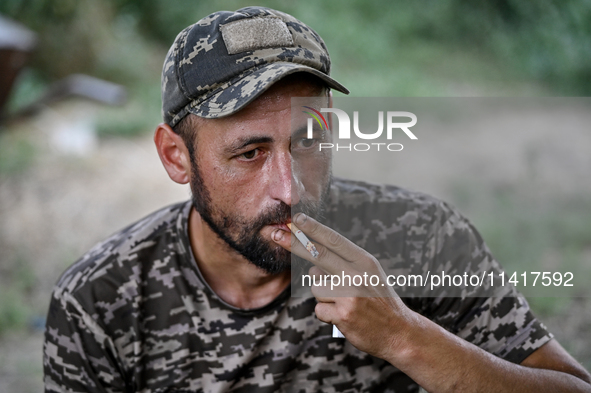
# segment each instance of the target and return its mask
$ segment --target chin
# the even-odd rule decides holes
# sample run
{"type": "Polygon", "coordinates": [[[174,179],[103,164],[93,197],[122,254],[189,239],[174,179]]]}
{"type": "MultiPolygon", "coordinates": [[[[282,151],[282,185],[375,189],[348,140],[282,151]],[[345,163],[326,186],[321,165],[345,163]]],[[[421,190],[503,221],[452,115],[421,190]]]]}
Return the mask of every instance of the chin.
{"type": "Polygon", "coordinates": [[[279,274],[291,269],[291,253],[279,246],[271,247],[265,252],[260,252],[263,250],[257,250],[260,251],[249,255],[249,261],[267,273],[274,275],[275,274],[279,274]]]}

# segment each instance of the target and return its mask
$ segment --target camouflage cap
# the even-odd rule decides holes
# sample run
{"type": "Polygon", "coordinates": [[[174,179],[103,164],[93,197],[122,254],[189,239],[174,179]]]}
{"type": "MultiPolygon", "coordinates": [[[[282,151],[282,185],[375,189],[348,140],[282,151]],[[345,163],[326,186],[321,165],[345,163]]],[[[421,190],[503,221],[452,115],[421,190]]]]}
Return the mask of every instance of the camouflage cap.
{"type": "Polygon", "coordinates": [[[350,93],[345,87],[330,77],[330,58],[324,42],[315,31],[290,15],[264,7],[245,7],[234,12],[222,11],[211,14],[180,32],[166,56],[162,74],[162,109],[164,121],[173,127],[189,113],[206,118],[217,118],[235,113],[252,101],[274,83],[285,76],[297,72],[306,72],[317,76],[328,86],[346,94],[350,93]]]}

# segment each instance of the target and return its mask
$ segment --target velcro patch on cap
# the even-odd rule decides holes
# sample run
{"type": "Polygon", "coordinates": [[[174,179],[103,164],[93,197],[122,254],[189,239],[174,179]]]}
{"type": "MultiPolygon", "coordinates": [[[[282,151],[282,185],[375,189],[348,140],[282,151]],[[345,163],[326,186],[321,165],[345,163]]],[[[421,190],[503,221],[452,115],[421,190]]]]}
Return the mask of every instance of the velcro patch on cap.
{"type": "Polygon", "coordinates": [[[228,52],[230,55],[247,51],[256,50],[274,47],[286,47],[293,46],[293,38],[285,22],[276,17],[255,17],[257,18],[243,19],[239,20],[220,26],[220,30],[228,52]]]}

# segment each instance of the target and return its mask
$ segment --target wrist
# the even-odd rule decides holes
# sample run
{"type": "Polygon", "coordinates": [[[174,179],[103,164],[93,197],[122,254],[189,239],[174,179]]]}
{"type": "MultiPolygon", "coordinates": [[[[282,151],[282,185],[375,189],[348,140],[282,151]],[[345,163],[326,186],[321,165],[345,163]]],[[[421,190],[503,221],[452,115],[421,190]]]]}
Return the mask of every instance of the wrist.
{"type": "Polygon", "coordinates": [[[420,356],[419,353],[421,347],[425,345],[425,340],[421,337],[425,337],[424,332],[426,328],[426,322],[430,322],[423,317],[412,310],[408,309],[408,315],[398,324],[397,329],[394,329],[389,341],[387,353],[384,359],[396,367],[401,370],[407,366],[415,363],[420,356]]]}

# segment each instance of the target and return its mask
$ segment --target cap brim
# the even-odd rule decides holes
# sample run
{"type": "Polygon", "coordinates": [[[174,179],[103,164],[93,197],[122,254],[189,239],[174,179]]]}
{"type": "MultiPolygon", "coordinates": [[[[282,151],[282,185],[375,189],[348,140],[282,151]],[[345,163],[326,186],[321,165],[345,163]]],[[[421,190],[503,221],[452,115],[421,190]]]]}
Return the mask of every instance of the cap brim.
{"type": "Polygon", "coordinates": [[[217,118],[227,116],[237,112],[254,100],[270,87],[276,82],[288,75],[300,72],[304,72],[309,73],[321,79],[329,87],[345,94],[349,94],[349,90],[332,78],[321,72],[313,68],[301,64],[276,62],[276,63],[269,64],[254,71],[243,77],[236,80],[224,87],[219,91],[201,101],[195,101],[188,106],[188,111],[198,116],[206,118],[217,118]]]}

